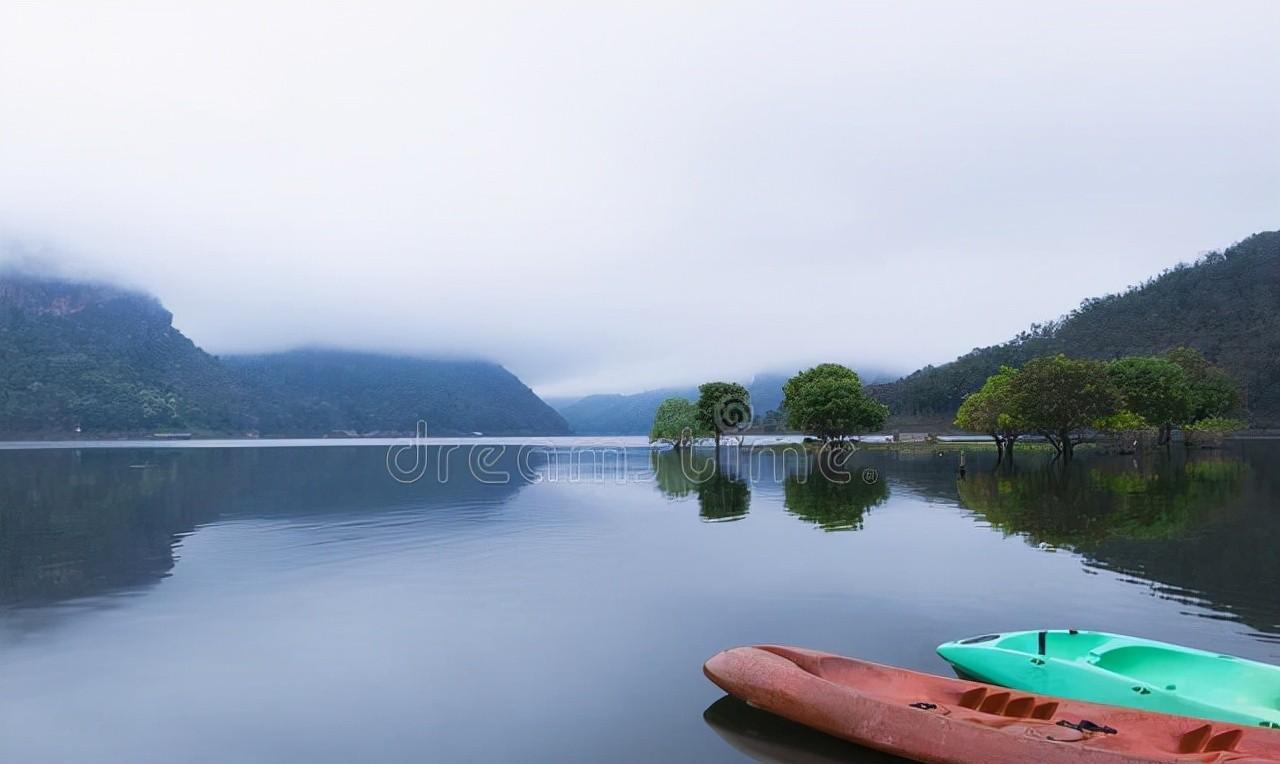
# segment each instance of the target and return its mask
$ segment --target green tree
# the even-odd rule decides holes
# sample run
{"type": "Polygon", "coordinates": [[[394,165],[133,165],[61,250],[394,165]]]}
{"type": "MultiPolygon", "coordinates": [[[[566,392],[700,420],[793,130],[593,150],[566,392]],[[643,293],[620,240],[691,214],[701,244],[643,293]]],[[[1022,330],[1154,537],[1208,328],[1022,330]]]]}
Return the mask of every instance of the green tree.
{"type": "Polygon", "coordinates": [[[1111,362],[1107,369],[1107,375],[1120,397],[1123,407],[1159,430],[1158,444],[1167,445],[1173,428],[1188,425],[1193,413],[1192,389],[1185,368],[1165,358],[1132,356],[1111,362]]]}
{"type": "Polygon", "coordinates": [[[784,399],[783,404],[789,426],[798,431],[820,438],[825,441],[842,440],[853,434],[877,430],[882,427],[888,414],[888,408],[866,395],[857,372],[837,364],[822,364],[792,376],[783,386],[784,399]]]}
{"type": "Polygon", "coordinates": [[[1062,354],[1034,359],[1027,363],[1012,380],[1009,387],[1013,410],[1029,429],[1044,436],[1066,463],[1072,459],[1075,445],[1083,438],[1084,431],[1100,419],[1110,416],[1119,410],[1119,397],[1108,378],[1106,365],[1097,361],[1070,359],[1062,354]]]}
{"type": "Polygon", "coordinates": [[[672,397],[663,401],[656,410],[649,438],[649,442],[666,441],[672,443],[677,450],[686,445],[691,445],[694,438],[701,437],[710,434],[699,422],[697,406],[693,402],[681,397],[672,397]]]}
{"type": "Polygon", "coordinates": [[[1188,419],[1190,423],[1205,419],[1226,416],[1240,405],[1240,394],[1238,385],[1224,370],[1210,364],[1200,352],[1192,348],[1180,347],[1166,353],[1165,358],[1184,369],[1188,379],[1191,410],[1188,419]]]}
{"type": "Polygon", "coordinates": [[[990,376],[979,390],[966,396],[956,414],[955,425],[965,430],[987,434],[994,439],[998,453],[997,463],[1003,461],[1006,456],[1011,459],[1014,445],[1019,437],[1026,432],[1026,425],[1014,409],[1010,392],[1010,386],[1017,373],[1016,369],[1003,365],[996,374],[990,376]]]}
{"type": "Polygon", "coordinates": [[[752,420],[749,391],[742,384],[718,381],[702,384],[699,388],[699,398],[696,404],[697,410],[697,419],[699,426],[714,436],[717,460],[719,456],[721,437],[724,433],[740,433],[749,428],[752,420]]]}

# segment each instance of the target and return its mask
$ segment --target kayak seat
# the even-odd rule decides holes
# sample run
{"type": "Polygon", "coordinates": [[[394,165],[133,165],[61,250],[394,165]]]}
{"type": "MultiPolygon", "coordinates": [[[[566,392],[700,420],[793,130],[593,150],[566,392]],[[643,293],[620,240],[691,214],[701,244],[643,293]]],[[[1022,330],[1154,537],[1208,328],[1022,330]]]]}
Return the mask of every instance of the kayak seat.
{"type": "Polygon", "coordinates": [[[1215,735],[1211,724],[1205,724],[1182,735],[1179,741],[1178,754],[1190,754],[1234,751],[1243,736],[1243,731],[1239,729],[1229,729],[1215,735]]]}
{"type": "Polygon", "coordinates": [[[992,692],[985,687],[977,687],[962,693],[957,704],[963,708],[1013,718],[1025,719],[1050,720],[1058,709],[1058,702],[1039,702],[1035,696],[1026,696],[1012,697],[1012,693],[1002,691],[992,692]]]}

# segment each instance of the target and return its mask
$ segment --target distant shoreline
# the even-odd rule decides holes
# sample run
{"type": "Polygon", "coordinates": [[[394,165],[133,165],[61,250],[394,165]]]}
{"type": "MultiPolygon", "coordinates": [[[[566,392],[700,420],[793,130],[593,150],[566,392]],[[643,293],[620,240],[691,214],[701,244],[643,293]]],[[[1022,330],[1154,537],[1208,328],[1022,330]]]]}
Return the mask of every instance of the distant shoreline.
{"type": "MultiPolygon", "coordinates": [[[[189,439],[117,438],[45,439],[0,439],[0,450],[35,450],[131,448],[136,449],[247,448],[402,446],[418,443],[428,446],[468,445],[479,446],[543,446],[555,448],[597,447],[648,448],[653,446],[645,435],[575,435],[529,436],[524,435],[486,436],[433,436],[416,441],[412,436],[339,438],[321,437],[193,437],[189,439]]],[[[927,450],[935,448],[995,448],[989,437],[970,435],[943,435],[944,440],[900,442],[888,441],[888,433],[870,436],[876,439],[861,442],[860,447],[872,450],[927,450]]],[[[806,445],[802,436],[789,434],[748,434],[743,445],[758,448],[806,445]]],[[[1227,437],[1227,441],[1280,440],[1280,431],[1260,431],[1238,433],[1227,437]]],[[[1044,443],[1028,441],[1020,445],[1024,448],[1034,448],[1044,443]]],[[[725,449],[736,446],[735,439],[726,439],[725,449]]],[[[697,445],[700,450],[712,448],[710,443],[697,445]]]]}

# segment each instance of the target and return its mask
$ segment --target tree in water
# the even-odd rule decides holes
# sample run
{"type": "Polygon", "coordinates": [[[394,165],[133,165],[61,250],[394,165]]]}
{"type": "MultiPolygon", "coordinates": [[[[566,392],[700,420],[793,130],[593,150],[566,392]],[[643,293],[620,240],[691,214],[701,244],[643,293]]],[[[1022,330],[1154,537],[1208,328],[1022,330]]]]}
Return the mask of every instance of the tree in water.
{"type": "Polygon", "coordinates": [[[887,407],[867,395],[856,372],[838,364],[822,364],[792,376],[783,386],[784,398],[783,405],[790,428],[821,439],[826,443],[842,442],[852,435],[880,429],[888,415],[887,407]]]}
{"type": "Polygon", "coordinates": [[[1072,359],[1059,355],[1034,359],[1026,364],[1011,381],[1009,388],[1013,409],[1029,429],[1043,435],[1065,462],[1072,460],[1075,446],[1098,421],[1116,413],[1120,407],[1120,398],[1108,377],[1106,364],[1097,361],[1072,359]]]}
{"type": "Polygon", "coordinates": [[[734,434],[742,433],[750,427],[752,420],[749,391],[742,384],[720,381],[702,384],[699,388],[699,398],[696,404],[698,426],[714,436],[717,462],[719,458],[722,435],[727,433],[734,434]]]}
{"type": "Polygon", "coordinates": [[[1191,421],[1193,406],[1191,386],[1187,373],[1183,367],[1165,358],[1132,356],[1111,362],[1107,369],[1107,375],[1120,397],[1123,408],[1157,429],[1159,433],[1158,444],[1168,446],[1173,428],[1183,427],[1191,421]]]}
{"type": "Polygon", "coordinates": [[[703,427],[698,416],[698,408],[693,402],[681,397],[672,397],[663,401],[656,410],[649,438],[649,442],[670,442],[676,450],[692,445],[696,438],[711,435],[710,431],[703,427]]]}
{"type": "Polygon", "coordinates": [[[967,431],[984,433],[992,437],[997,447],[997,464],[1004,462],[1006,458],[1012,460],[1014,445],[1019,437],[1027,431],[1026,424],[1014,409],[1010,386],[1018,371],[1008,366],[1002,366],[998,372],[988,378],[981,389],[965,397],[955,417],[955,425],[967,431]]]}
{"type": "Polygon", "coordinates": [[[1183,368],[1186,373],[1190,389],[1191,409],[1188,421],[1195,422],[1216,417],[1225,417],[1240,406],[1241,396],[1238,384],[1223,370],[1210,364],[1200,352],[1192,348],[1180,347],[1165,354],[1165,358],[1183,368]]]}

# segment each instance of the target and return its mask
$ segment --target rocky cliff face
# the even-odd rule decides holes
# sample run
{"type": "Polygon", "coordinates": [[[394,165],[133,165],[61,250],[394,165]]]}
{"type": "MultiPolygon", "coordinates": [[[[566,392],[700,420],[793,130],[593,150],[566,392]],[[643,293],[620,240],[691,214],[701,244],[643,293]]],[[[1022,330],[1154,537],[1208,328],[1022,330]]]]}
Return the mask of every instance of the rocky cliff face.
{"type": "Polygon", "coordinates": [[[126,305],[138,316],[147,316],[152,321],[170,325],[173,316],[154,298],[143,293],[126,290],[103,284],[75,282],[10,273],[0,275],[0,308],[7,309],[10,314],[15,311],[30,315],[68,317],[96,308],[126,305]]]}

